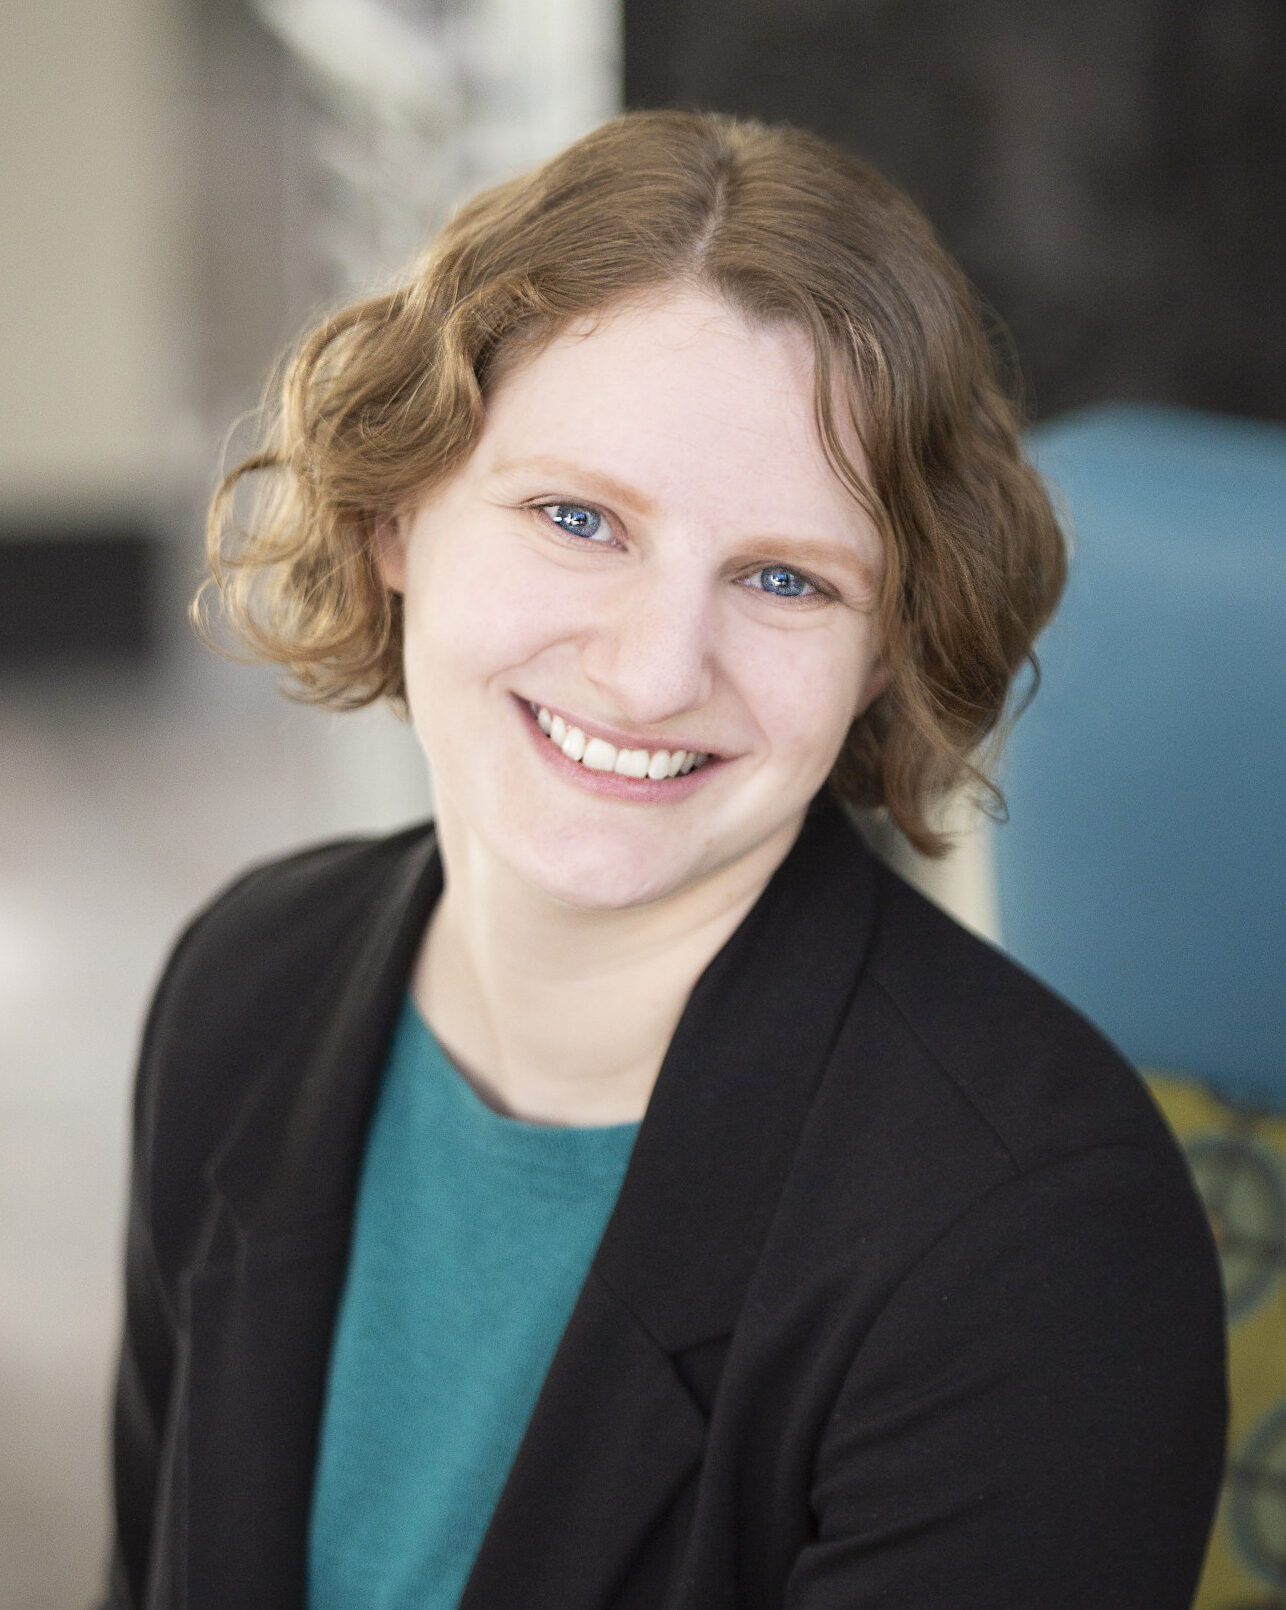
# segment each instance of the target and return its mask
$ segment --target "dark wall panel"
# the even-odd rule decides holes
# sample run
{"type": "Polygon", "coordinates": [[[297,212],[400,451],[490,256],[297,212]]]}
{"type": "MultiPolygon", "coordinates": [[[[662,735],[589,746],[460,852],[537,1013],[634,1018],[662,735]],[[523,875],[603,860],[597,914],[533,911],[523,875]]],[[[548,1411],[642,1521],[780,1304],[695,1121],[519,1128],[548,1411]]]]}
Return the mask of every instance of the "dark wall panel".
{"type": "Polygon", "coordinates": [[[1145,399],[1286,418],[1286,183],[1286,5],[1276,0],[753,0],[626,0],[626,103],[693,105],[798,122],[866,157],[913,193],[1014,335],[1036,412],[1047,414],[1104,397],[1145,399]]]}

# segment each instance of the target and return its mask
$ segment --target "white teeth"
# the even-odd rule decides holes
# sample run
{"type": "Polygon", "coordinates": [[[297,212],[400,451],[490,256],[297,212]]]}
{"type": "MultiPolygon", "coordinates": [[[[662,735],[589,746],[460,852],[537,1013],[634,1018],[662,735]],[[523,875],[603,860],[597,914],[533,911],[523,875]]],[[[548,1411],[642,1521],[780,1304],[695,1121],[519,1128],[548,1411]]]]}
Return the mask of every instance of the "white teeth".
{"type": "Polygon", "coordinates": [[[617,755],[615,769],[617,774],[638,779],[646,777],[650,756],[647,750],[620,750],[617,755]]]}
{"type": "Polygon", "coordinates": [[[617,766],[617,752],[612,744],[596,737],[587,741],[582,763],[588,769],[603,772],[612,772],[617,766]]]}
{"type": "Polygon", "coordinates": [[[569,725],[563,717],[531,704],[531,709],[540,728],[568,759],[580,763],[590,770],[638,779],[662,780],[682,775],[705,764],[710,756],[687,750],[618,749],[605,739],[587,736],[580,728],[569,725]]]}

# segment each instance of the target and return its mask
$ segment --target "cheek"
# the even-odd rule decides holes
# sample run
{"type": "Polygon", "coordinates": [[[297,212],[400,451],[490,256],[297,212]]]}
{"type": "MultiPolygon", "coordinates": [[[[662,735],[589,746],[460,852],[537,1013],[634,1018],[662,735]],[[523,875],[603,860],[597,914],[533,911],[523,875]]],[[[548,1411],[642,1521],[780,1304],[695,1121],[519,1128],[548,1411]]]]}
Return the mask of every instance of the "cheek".
{"type": "Polygon", "coordinates": [[[770,735],[776,751],[791,758],[792,763],[823,775],[828,772],[857,712],[863,677],[870,659],[850,634],[802,634],[787,638],[775,654],[761,653],[750,663],[753,684],[745,688],[761,728],[770,735]]]}
{"type": "Polygon", "coordinates": [[[530,564],[522,552],[488,552],[482,543],[433,556],[410,570],[405,606],[406,639],[409,664],[431,670],[439,685],[470,682],[522,665],[575,631],[566,579],[549,573],[549,567],[530,564]]]}

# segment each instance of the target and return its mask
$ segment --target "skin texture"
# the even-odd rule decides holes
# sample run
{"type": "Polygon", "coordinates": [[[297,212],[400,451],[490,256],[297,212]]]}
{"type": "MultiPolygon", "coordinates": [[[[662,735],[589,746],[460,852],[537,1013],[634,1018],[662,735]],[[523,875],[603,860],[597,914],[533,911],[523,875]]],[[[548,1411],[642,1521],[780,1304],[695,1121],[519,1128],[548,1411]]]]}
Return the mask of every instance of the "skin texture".
{"type": "Polygon", "coordinates": [[[640,1115],[688,991],[791,847],[809,801],[826,779],[850,724],[884,684],[872,614],[880,551],[874,529],[827,465],[813,423],[813,362],[806,337],[791,326],[751,326],[719,300],[687,289],[574,326],[498,384],[477,449],[457,473],[379,535],[384,578],[405,595],[406,674],[413,719],[432,768],[447,884],[418,964],[412,988],[433,1029],[501,1109],[552,1122],[618,1122],[640,1115]],[[534,725],[531,702],[621,746],[708,751],[712,763],[673,783],[608,782],[566,762],[534,725]],[[787,597],[765,590],[765,569],[789,570],[787,597]]]}

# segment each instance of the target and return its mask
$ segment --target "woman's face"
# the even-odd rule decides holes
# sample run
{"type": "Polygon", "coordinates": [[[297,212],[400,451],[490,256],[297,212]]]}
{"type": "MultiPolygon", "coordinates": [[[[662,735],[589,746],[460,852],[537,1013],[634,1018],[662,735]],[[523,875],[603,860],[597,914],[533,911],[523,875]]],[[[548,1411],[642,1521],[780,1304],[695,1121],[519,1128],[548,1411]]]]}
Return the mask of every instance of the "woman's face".
{"type": "Polygon", "coordinates": [[[713,297],[687,290],[571,328],[496,386],[477,447],[461,469],[380,539],[385,578],[405,594],[406,681],[413,718],[430,763],[445,844],[490,858],[558,902],[601,911],[655,902],[757,861],[771,869],[788,849],[852,722],[883,685],[872,611],[880,558],[876,532],[827,465],[814,428],[812,348],[794,326],[754,327],[713,297]]]}

